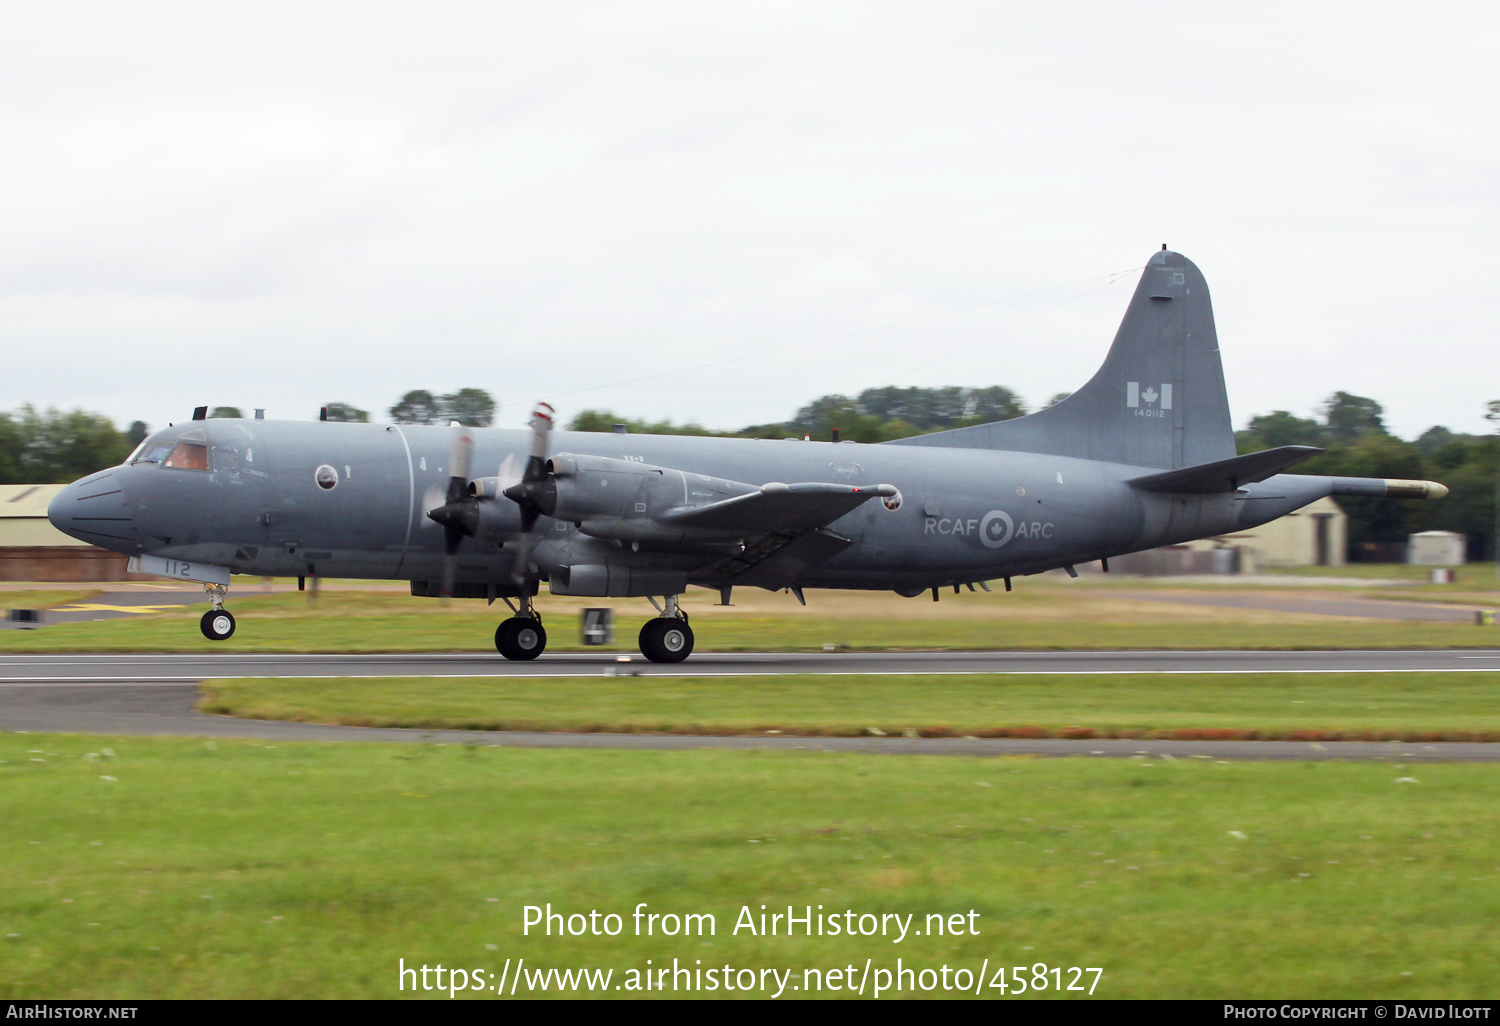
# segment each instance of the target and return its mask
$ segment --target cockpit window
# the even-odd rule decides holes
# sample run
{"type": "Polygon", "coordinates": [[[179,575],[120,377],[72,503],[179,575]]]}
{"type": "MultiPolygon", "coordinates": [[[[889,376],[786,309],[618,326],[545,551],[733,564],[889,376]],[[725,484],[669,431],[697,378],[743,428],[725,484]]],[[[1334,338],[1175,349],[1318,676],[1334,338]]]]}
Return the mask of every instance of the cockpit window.
{"type": "Polygon", "coordinates": [[[168,468],[202,471],[210,471],[210,457],[208,439],[201,429],[193,428],[182,432],[174,439],[147,440],[142,442],[128,460],[129,464],[154,464],[168,468]]]}
{"type": "Polygon", "coordinates": [[[132,458],[130,463],[150,463],[161,464],[172,452],[174,448],[174,443],[168,442],[166,443],[143,443],[132,458]]]}
{"type": "Polygon", "coordinates": [[[180,441],[161,462],[161,466],[182,469],[207,471],[209,467],[207,446],[199,443],[180,441]]]}

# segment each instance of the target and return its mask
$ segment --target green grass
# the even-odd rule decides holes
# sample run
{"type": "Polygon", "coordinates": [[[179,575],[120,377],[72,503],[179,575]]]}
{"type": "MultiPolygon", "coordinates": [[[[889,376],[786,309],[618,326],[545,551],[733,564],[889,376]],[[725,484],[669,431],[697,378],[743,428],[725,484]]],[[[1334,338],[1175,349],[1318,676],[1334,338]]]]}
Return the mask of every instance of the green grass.
{"type": "MultiPolygon", "coordinates": [[[[1125,616],[1129,603],[1104,596],[1121,609],[1114,620],[1069,616],[1068,596],[1048,591],[993,599],[1013,604],[1022,616],[1012,619],[966,617],[957,602],[955,619],[900,618],[892,616],[734,613],[699,616],[694,624],[703,651],[820,650],[827,645],[860,650],[905,649],[1058,650],[1075,649],[1333,649],[1483,647],[1500,644],[1500,633],[1466,624],[1407,622],[1236,622],[1235,615],[1254,617],[1255,613],[1190,610],[1157,621],[1125,616]],[[1192,619],[1198,616],[1224,617],[1218,620],[1192,619]]],[[[509,611],[477,602],[456,602],[451,606],[395,594],[328,592],[315,606],[296,594],[244,596],[230,603],[240,622],[235,636],[224,642],[208,642],[196,625],[206,606],[122,619],[52,626],[40,631],[0,633],[0,652],[368,652],[493,651],[494,627],[509,611]]],[[[550,651],[581,649],[576,612],[547,615],[550,651]]],[[[644,607],[618,610],[617,641],[605,650],[635,651],[635,632],[650,610],[644,607]]],[[[1080,590],[1078,603],[1101,601],[1099,595],[1080,590]]]]}
{"type": "Polygon", "coordinates": [[[1359,593],[1359,597],[1373,599],[1404,602],[1409,601],[1490,608],[1500,605],[1500,595],[1461,589],[1455,592],[1443,592],[1448,586],[1436,586],[1432,591],[1425,590],[1415,593],[1398,593],[1387,591],[1359,593]]]}
{"type": "Polygon", "coordinates": [[[99,588],[88,590],[61,590],[31,589],[7,591],[0,591],[0,607],[7,609],[17,608],[38,609],[47,609],[87,600],[99,593],[99,588]]]}
{"type": "Polygon", "coordinates": [[[873,959],[876,968],[1005,965],[1102,966],[1096,997],[1494,998],[1500,966],[1493,925],[1500,919],[1500,842],[1492,828],[1500,771],[1484,765],[1307,764],[990,759],[753,752],[540,751],[457,746],[257,743],[1,735],[0,990],[7,998],[396,997],[398,961],[500,972],[508,957],[535,967],[635,969],[666,964],[825,969],[873,959]],[[885,938],[732,936],[741,906],[909,914],[977,912],[978,936],[885,938]],[[562,912],[712,912],[717,934],[702,938],[522,936],[523,906],[549,903],[562,912]]]}
{"type": "Polygon", "coordinates": [[[1260,674],[987,675],[674,677],[241,679],[205,681],[201,711],[252,718],[422,728],[731,735],[767,732],[817,736],[912,733],[927,736],[1191,737],[1333,739],[1500,740],[1500,673],[1260,674]]]}
{"type": "Polygon", "coordinates": [[[1428,585],[1431,566],[1404,564],[1371,564],[1356,563],[1340,566],[1266,567],[1257,572],[1267,575],[1277,575],[1313,579],[1321,577],[1340,578],[1359,578],[1408,581],[1433,590],[1500,590],[1500,576],[1492,563],[1473,563],[1448,568],[1454,570],[1456,579],[1452,585],[1428,585]]]}

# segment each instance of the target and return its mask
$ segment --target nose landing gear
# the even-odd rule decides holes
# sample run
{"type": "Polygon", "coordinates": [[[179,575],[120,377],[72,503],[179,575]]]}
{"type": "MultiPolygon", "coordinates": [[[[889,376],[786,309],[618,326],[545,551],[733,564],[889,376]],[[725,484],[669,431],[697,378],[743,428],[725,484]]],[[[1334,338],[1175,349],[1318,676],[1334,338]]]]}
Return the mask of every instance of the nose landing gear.
{"type": "Polygon", "coordinates": [[[666,596],[665,607],[661,609],[661,615],[644,623],[639,635],[639,646],[642,653],[649,661],[660,663],[674,663],[683,661],[692,653],[694,644],[694,634],[689,624],[688,614],[679,607],[678,596],[666,596]]]}
{"type": "Polygon", "coordinates": [[[228,587],[221,584],[206,583],[204,587],[210,598],[212,608],[200,618],[200,629],[205,638],[215,641],[227,640],[235,632],[236,624],[234,616],[223,608],[223,600],[228,587]]]}

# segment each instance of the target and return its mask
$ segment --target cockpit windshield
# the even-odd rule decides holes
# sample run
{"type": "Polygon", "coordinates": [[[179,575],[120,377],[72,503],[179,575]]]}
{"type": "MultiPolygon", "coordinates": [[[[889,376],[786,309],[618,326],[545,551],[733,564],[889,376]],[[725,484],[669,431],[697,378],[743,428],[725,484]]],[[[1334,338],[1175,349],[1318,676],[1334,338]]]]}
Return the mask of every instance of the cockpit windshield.
{"type": "Polygon", "coordinates": [[[199,442],[179,441],[175,443],[170,442],[152,443],[144,445],[131,462],[135,464],[152,463],[171,468],[207,471],[209,466],[207,445],[199,442]]]}

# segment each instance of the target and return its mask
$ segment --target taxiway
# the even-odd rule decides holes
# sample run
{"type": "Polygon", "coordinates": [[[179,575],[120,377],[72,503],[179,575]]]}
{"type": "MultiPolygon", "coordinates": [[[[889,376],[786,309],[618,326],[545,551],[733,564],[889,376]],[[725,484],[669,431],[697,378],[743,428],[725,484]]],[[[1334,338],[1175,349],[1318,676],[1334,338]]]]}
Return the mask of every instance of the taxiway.
{"type": "Polygon", "coordinates": [[[684,665],[658,665],[608,654],[557,654],[529,663],[508,663],[495,656],[468,654],[406,655],[0,655],[0,730],[253,738],[287,740],[354,740],[545,747],[653,749],[791,749],[889,754],[1119,756],[1232,759],[1377,759],[1399,761],[1500,761],[1500,744],[1380,742],[1168,741],[1129,740],[734,737],[447,731],[356,727],[235,719],[196,712],[198,682],[211,677],[527,677],[637,674],[641,676],[748,676],[797,673],[876,674],[1011,673],[1061,675],[1109,673],[1408,672],[1500,671],[1500,650],[1258,652],[1181,652],[701,653],[684,665]]]}

